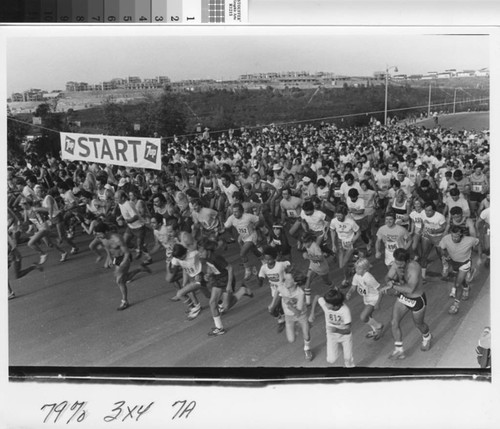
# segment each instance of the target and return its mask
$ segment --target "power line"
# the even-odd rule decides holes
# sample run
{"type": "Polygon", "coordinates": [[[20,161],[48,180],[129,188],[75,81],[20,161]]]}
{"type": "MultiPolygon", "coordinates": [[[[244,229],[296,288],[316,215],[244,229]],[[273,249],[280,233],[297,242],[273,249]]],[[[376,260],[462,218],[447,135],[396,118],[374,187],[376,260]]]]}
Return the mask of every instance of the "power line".
{"type": "MultiPolygon", "coordinates": [[[[372,115],[384,113],[384,110],[339,115],[316,118],[312,118],[301,120],[292,121],[280,123],[280,125],[289,125],[330,120],[372,115]]],[[[489,101],[489,97],[484,97],[486,98],[475,99],[464,101],[437,103],[431,104],[432,107],[446,106],[456,104],[489,101]]],[[[44,129],[56,133],[61,133],[59,131],[41,126],[42,125],[37,125],[8,116],[7,119],[17,122],[26,124],[30,126],[44,129]]],[[[427,109],[429,105],[424,105],[407,107],[403,108],[389,109],[388,112],[397,112],[418,109],[427,109]]],[[[189,137],[198,135],[201,133],[190,133],[186,134],[161,137],[165,139],[172,139],[175,137],[189,137]]],[[[245,129],[259,129],[266,125],[256,125],[254,126],[246,126],[245,129]]],[[[228,131],[231,129],[223,129],[211,131],[211,133],[219,133],[228,131]]]]}

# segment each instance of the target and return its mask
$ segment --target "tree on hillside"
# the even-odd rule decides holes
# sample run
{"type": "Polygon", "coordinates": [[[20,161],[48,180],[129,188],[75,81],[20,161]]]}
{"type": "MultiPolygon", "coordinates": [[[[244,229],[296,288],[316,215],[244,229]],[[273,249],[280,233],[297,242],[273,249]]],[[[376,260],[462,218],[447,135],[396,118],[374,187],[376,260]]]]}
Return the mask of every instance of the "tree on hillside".
{"type": "Polygon", "coordinates": [[[178,95],[168,91],[165,91],[152,107],[148,114],[151,115],[150,122],[151,126],[155,128],[152,131],[163,137],[168,137],[185,133],[187,122],[187,113],[185,108],[178,95]]]}
{"type": "Polygon", "coordinates": [[[24,156],[24,152],[22,147],[22,143],[28,133],[30,129],[29,125],[15,120],[14,116],[8,112],[7,119],[7,154],[9,160],[15,159],[24,156]]]}
{"type": "Polygon", "coordinates": [[[60,151],[60,132],[68,130],[63,120],[63,114],[54,112],[51,106],[46,103],[41,103],[34,112],[34,117],[40,117],[43,125],[39,128],[41,136],[36,140],[36,144],[34,146],[36,155],[43,156],[48,153],[55,155],[60,151]]]}
{"type": "Polygon", "coordinates": [[[128,134],[131,128],[131,124],[126,117],[121,106],[109,99],[103,104],[103,114],[105,122],[105,132],[109,135],[114,135],[119,136],[128,134]]]}

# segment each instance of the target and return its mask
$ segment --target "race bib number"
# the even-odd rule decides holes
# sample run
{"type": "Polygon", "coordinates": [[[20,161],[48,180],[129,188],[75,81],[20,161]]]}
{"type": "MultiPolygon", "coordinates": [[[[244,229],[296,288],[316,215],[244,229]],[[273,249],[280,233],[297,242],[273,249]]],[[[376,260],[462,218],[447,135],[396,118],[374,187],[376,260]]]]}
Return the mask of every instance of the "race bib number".
{"type": "Polygon", "coordinates": [[[248,228],[244,227],[239,227],[241,228],[237,228],[238,233],[241,235],[248,235],[249,233],[248,228]]]}
{"type": "Polygon", "coordinates": [[[348,241],[342,240],[342,246],[345,250],[349,250],[353,248],[353,243],[352,241],[348,241]]]}
{"type": "Polygon", "coordinates": [[[328,315],[328,319],[331,324],[336,325],[341,325],[342,323],[342,317],[336,314],[329,313],[328,315]]]}
{"type": "Polygon", "coordinates": [[[367,294],[366,289],[365,289],[360,286],[358,286],[358,290],[357,288],[359,294],[361,295],[365,295],[367,294]]]}
{"type": "Polygon", "coordinates": [[[400,295],[397,300],[406,306],[412,308],[416,305],[416,300],[409,298],[403,295],[400,295]]]}
{"type": "Polygon", "coordinates": [[[478,193],[482,193],[483,189],[483,186],[479,184],[480,185],[473,185],[472,187],[472,191],[478,193]]]}
{"type": "Polygon", "coordinates": [[[341,198],[343,195],[343,193],[339,190],[334,190],[334,196],[338,198],[341,198]]]}
{"type": "Polygon", "coordinates": [[[297,217],[297,212],[294,210],[287,210],[287,213],[288,217],[293,218],[297,218],[298,216],[297,217]]]}
{"type": "Polygon", "coordinates": [[[196,274],[196,270],[194,266],[192,267],[186,267],[185,269],[188,274],[192,276],[196,274]]]}

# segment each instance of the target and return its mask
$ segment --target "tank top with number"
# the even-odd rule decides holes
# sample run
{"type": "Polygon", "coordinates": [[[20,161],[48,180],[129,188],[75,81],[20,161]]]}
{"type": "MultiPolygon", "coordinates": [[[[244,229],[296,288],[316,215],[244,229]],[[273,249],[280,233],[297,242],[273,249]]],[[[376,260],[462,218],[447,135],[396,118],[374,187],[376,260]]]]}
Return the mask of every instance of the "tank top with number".
{"type": "Polygon", "coordinates": [[[398,206],[395,199],[394,200],[391,207],[396,215],[396,222],[400,225],[406,228],[408,228],[409,224],[409,220],[407,217],[405,220],[405,215],[407,215],[407,206],[408,200],[406,199],[401,206],[398,206]]]}

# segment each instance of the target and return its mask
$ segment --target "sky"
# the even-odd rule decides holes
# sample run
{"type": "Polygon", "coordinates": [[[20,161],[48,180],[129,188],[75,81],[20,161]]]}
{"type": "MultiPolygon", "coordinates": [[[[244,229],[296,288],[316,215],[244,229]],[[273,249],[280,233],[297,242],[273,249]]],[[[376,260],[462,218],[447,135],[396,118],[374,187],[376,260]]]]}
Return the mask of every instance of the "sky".
{"type": "Polygon", "coordinates": [[[375,71],[382,71],[388,66],[398,66],[398,73],[411,74],[450,69],[478,69],[490,66],[489,55],[489,37],[484,35],[416,34],[356,31],[339,34],[338,30],[293,28],[235,29],[224,30],[200,29],[182,34],[164,31],[141,31],[138,27],[108,31],[86,31],[73,29],[42,31],[34,28],[27,32],[15,31],[6,38],[7,95],[32,88],[48,90],[64,89],[66,81],[81,81],[93,84],[119,77],[138,76],[142,78],[167,76],[174,81],[185,79],[236,79],[239,75],[247,73],[293,71],[323,71],[343,75],[372,76],[375,71]]]}

